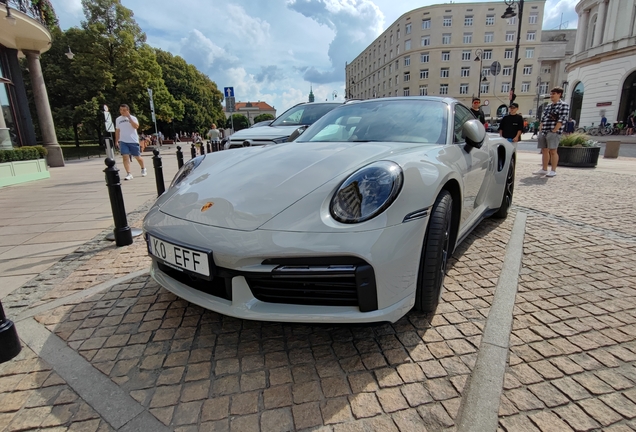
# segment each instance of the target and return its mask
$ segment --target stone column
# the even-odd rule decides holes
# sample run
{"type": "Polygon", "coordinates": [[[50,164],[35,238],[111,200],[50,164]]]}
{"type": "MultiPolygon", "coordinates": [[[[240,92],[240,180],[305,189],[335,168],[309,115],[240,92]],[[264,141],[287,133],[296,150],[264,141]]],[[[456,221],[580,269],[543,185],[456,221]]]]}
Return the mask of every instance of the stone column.
{"type": "Polygon", "coordinates": [[[601,45],[603,38],[606,17],[607,11],[608,3],[604,1],[599,2],[599,7],[596,24],[596,28],[592,45],[595,47],[601,45]]]}
{"type": "Polygon", "coordinates": [[[575,46],[574,54],[577,54],[585,50],[585,43],[587,36],[590,10],[584,10],[582,14],[580,15],[578,23],[578,30],[577,30],[575,46]]]}
{"type": "Polygon", "coordinates": [[[63,157],[62,150],[57,141],[55,129],[45,84],[39,59],[40,53],[36,51],[28,51],[24,50],[23,52],[27,58],[29,70],[37,113],[44,146],[48,150],[47,160],[50,167],[62,167],[65,165],[63,157]]]}

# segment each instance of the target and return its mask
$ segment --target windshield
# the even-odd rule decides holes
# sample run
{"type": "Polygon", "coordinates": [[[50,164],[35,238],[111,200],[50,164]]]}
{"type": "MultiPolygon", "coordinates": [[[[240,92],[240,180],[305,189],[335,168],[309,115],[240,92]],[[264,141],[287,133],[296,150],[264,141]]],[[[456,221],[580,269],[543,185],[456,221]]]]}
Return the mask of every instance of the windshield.
{"type": "Polygon", "coordinates": [[[327,114],[296,139],[297,142],[339,142],[343,141],[364,142],[372,141],[389,142],[429,143],[442,144],[446,142],[447,114],[447,104],[441,101],[414,99],[379,99],[376,100],[343,105],[327,114]]]}
{"type": "Polygon", "coordinates": [[[311,125],[327,113],[340,105],[335,103],[329,104],[308,103],[296,106],[290,109],[284,113],[273,122],[270,126],[290,126],[311,125]]]}

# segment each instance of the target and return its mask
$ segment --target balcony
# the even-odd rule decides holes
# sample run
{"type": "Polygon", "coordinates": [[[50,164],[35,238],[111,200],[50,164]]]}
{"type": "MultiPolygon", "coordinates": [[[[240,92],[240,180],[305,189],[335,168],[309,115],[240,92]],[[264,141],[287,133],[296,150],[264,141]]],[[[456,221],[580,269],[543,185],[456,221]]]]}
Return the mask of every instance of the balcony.
{"type": "Polygon", "coordinates": [[[56,23],[56,18],[52,8],[44,1],[36,3],[24,0],[0,0],[0,44],[11,49],[36,51],[41,53],[47,51],[50,47],[52,39],[47,27],[56,23]],[[47,5],[47,7],[42,8],[38,6],[40,4],[47,5]]]}

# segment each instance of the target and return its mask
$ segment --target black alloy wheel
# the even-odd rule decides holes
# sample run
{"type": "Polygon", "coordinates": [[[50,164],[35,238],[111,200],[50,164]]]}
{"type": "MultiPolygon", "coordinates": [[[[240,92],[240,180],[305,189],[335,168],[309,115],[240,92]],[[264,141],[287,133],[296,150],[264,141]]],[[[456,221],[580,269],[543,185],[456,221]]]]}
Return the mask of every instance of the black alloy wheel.
{"type": "Polygon", "coordinates": [[[505,219],[509,212],[510,207],[512,206],[512,202],[514,190],[515,170],[515,160],[513,157],[510,161],[510,166],[506,178],[502,197],[502,201],[499,209],[494,213],[492,217],[495,218],[505,219]]]}

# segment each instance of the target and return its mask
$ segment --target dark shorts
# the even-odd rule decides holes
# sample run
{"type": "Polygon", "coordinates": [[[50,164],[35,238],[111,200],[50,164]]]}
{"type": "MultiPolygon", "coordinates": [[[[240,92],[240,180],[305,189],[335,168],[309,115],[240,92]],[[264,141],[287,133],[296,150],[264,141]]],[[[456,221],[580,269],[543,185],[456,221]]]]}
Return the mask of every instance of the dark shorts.
{"type": "Polygon", "coordinates": [[[140,156],[140,145],[137,143],[128,143],[119,141],[120,149],[120,151],[122,155],[131,155],[136,157],[140,156]]]}

